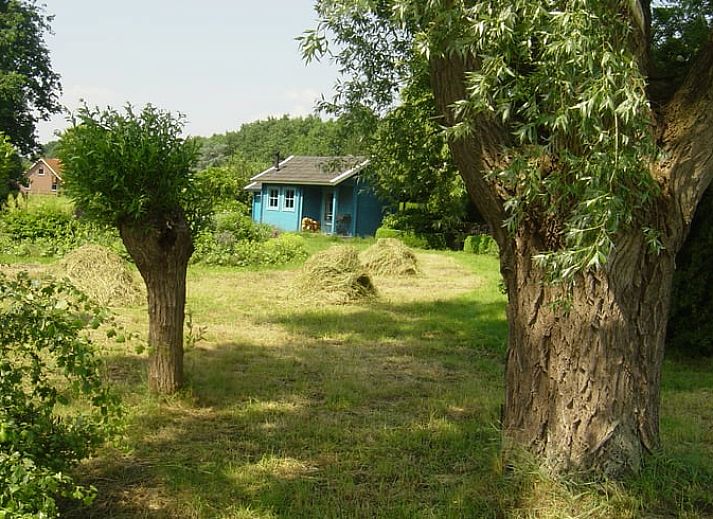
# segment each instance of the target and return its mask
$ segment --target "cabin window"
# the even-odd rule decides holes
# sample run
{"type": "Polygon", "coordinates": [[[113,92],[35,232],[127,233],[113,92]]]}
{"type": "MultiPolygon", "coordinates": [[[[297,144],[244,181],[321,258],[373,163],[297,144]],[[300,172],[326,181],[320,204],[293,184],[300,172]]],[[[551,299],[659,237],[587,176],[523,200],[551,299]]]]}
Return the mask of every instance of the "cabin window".
{"type": "Polygon", "coordinates": [[[284,189],[284,200],[283,211],[295,211],[295,189],[284,189]]]}
{"type": "Polygon", "coordinates": [[[279,207],[279,189],[275,188],[270,188],[268,194],[268,209],[277,210],[279,207]]]}
{"type": "Polygon", "coordinates": [[[53,179],[53,181],[51,187],[51,191],[53,192],[57,192],[58,188],[58,183],[56,179],[53,179]]]}
{"type": "Polygon", "coordinates": [[[44,170],[41,166],[38,170],[37,175],[40,176],[44,176],[45,174],[44,170]]]}

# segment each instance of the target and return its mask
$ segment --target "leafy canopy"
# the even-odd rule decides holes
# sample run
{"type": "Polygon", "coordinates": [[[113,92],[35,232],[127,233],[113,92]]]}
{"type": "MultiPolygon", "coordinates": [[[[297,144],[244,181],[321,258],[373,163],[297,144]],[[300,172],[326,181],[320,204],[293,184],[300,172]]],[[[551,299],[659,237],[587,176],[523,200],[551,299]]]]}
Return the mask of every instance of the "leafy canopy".
{"type": "Polygon", "coordinates": [[[680,78],[687,70],[692,60],[708,38],[713,18],[713,4],[708,0],[680,0],[676,1],[663,0],[654,2],[652,10],[653,46],[653,55],[657,70],[656,75],[666,78],[680,78]]]}
{"type": "Polygon", "coordinates": [[[58,113],[61,109],[57,99],[61,89],[59,77],[52,69],[49,53],[44,40],[45,34],[51,32],[50,24],[52,17],[44,14],[43,9],[35,0],[0,0],[0,132],[4,132],[22,153],[30,153],[39,147],[35,134],[35,125],[40,120],[47,120],[51,114],[58,113]]]}
{"type": "Polygon", "coordinates": [[[375,130],[370,137],[370,151],[371,165],[367,173],[370,177],[370,182],[379,198],[390,203],[395,212],[384,223],[397,229],[428,233],[462,231],[467,217],[468,200],[464,185],[453,162],[446,140],[438,124],[433,95],[428,86],[428,77],[425,73],[418,73],[400,93],[401,105],[390,110],[377,121],[375,130]]]}
{"type": "Polygon", "coordinates": [[[2,205],[7,197],[10,193],[17,190],[23,175],[23,171],[21,159],[16,149],[12,144],[7,136],[0,132],[0,205],[2,205]]]}
{"type": "Polygon", "coordinates": [[[650,115],[644,82],[636,57],[628,49],[632,28],[627,15],[629,2],[614,0],[577,0],[573,2],[529,0],[467,2],[463,0],[423,2],[414,0],[322,0],[315,5],[320,18],[317,30],[305,34],[302,49],[308,59],[326,55],[330,38],[336,42],[333,56],[350,80],[338,84],[337,104],[342,100],[378,101],[383,108],[410,79],[414,54],[432,61],[460,59],[470,64],[464,78],[467,95],[452,106],[458,122],[447,132],[450,139],[464,138],[486,121],[503,130],[499,158],[482,172],[502,197],[508,215],[503,224],[514,234],[535,232],[548,237],[538,257],[556,279],[571,279],[575,273],[603,266],[612,251],[617,233],[636,223],[636,217],[657,194],[657,187],[647,168],[657,153],[649,127],[650,115]],[[363,30],[365,18],[382,27],[379,31],[392,35],[392,46],[369,41],[376,29],[363,30]],[[380,60],[368,55],[381,51],[380,60]],[[380,81],[368,80],[377,74],[380,81]]]}
{"type": "Polygon", "coordinates": [[[59,145],[58,155],[63,164],[63,178],[67,194],[72,197],[79,208],[95,219],[112,225],[125,224],[136,224],[155,218],[164,218],[183,211],[189,219],[197,217],[201,212],[199,196],[192,188],[197,149],[193,141],[182,138],[183,118],[148,105],[138,112],[128,104],[122,113],[111,109],[103,110],[82,107],[72,121],[73,125],[63,136],[59,145]]]}
{"type": "Polygon", "coordinates": [[[221,166],[234,159],[248,161],[255,167],[254,173],[261,171],[273,162],[275,154],[278,150],[283,158],[293,155],[329,156],[334,155],[359,154],[359,143],[354,141],[354,137],[340,121],[324,121],[313,115],[305,117],[273,117],[244,124],[237,130],[197,139],[201,147],[198,169],[214,166],[221,166]]]}

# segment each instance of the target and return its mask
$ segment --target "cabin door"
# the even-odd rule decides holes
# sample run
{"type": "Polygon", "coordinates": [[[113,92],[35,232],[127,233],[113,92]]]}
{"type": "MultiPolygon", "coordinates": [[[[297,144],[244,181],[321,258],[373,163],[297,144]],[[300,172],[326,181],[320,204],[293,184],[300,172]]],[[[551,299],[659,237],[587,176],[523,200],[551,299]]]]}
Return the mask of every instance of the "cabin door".
{"type": "Polygon", "coordinates": [[[321,228],[324,232],[331,233],[334,231],[333,222],[334,224],[334,190],[330,189],[323,191],[323,204],[321,228]]]}

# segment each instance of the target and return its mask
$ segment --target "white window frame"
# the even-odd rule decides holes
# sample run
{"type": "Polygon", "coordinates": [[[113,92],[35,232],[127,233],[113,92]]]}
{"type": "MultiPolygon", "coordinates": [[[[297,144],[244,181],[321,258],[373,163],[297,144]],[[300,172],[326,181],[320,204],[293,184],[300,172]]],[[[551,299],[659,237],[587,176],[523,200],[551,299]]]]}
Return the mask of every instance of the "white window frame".
{"type": "Polygon", "coordinates": [[[45,176],[45,173],[44,168],[40,166],[38,169],[37,174],[39,176],[45,176]]]}
{"type": "Polygon", "coordinates": [[[282,210],[285,212],[296,212],[297,189],[292,187],[287,188],[283,188],[283,194],[282,201],[283,199],[282,210]],[[292,196],[288,198],[288,192],[292,191],[292,196]],[[288,200],[291,201],[291,206],[288,206],[288,200]]]}
{"type": "Polygon", "coordinates": [[[281,192],[280,188],[272,187],[267,188],[267,200],[266,209],[273,211],[280,211],[280,204],[281,192]],[[276,192],[276,198],[272,198],[272,192],[276,192]],[[273,206],[273,199],[275,203],[273,206]]]}

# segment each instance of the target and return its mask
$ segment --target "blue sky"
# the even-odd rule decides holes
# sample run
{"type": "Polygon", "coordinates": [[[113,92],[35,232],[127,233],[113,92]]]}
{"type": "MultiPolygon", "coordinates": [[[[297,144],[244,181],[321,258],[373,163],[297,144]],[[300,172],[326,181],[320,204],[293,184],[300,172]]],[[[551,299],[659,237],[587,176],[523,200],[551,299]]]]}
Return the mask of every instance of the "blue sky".
{"type": "MultiPolygon", "coordinates": [[[[82,98],[90,105],[119,107],[128,102],[141,106],[148,102],[165,109],[187,115],[187,132],[194,135],[209,135],[239,128],[240,124],[273,115],[304,115],[312,112],[316,99],[322,94],[329,95],[337,75],[336,68],[327,63],[304,65],[295,38],[314,24],[313,0],[124,0],[117,2],[102,0],[45,0],[47,13],[56,15],[52,26],[55,34],[47,37],[54,70],[61,75],[63,88],[61,104],[75,110],[82,98]]],[[[48,123],[39,123],[38,134],[42,142],[53,139],[53,131],[66,127],[65,116],[56,116],[48,123]]]]}

